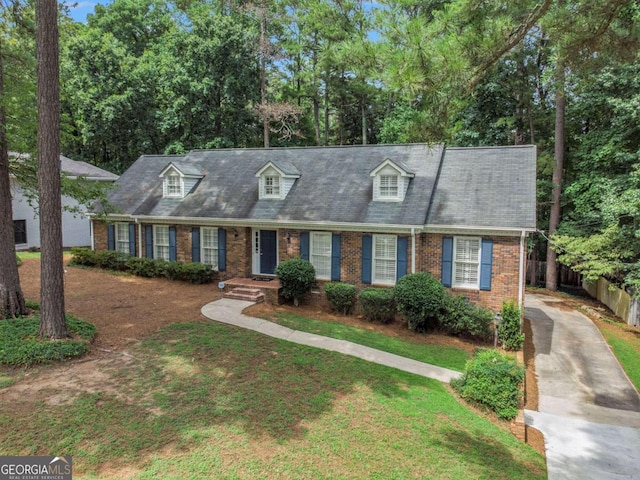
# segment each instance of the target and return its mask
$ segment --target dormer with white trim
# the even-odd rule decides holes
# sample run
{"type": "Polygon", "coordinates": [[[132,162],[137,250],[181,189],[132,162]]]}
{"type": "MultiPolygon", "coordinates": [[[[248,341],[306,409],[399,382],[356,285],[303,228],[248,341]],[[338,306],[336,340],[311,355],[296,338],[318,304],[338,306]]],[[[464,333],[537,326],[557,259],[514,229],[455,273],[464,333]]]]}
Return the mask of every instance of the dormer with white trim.
{"type": "Polygon", "coordinates": [[[403,164],[387,158],[379,165],[371,171],[370,176],[373,177],[373,201],[403,201],[405,197],[411,178],[415,178],[415,173],[403,164]]]}
{"type": "Polygon", "coordinates": [[[163,198],[171,198],[180,199],[189,194],[203,177],[201,173],[192,167],[179,165],[174,162],[170,162],[160,174],[159,177],[163,179],[163,198]]]}
{"type": "Polygon", "coordinates": [[[269,161],[258,170],[255,175],[259,180],[259,199],[284,199],[294,184],[296,179],[300,178],[300,173],[296,167],[291,162],[283,161],[269,161]]]}

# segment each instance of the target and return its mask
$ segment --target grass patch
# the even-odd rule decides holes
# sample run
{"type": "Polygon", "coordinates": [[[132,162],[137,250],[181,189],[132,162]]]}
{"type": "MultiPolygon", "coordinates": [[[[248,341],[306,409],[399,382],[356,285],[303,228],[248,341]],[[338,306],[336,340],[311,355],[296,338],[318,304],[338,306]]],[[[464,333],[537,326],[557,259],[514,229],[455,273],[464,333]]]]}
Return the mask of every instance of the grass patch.
{"type": "Polygon", "coordinates": [[[281,325],[297,330],[352,342],[419,361],[458,371],[463,371],[466,363],[471,357],[468,353],[463,350],[453,347],[420,343],[413,343],[406,340],[390,337],[383,334],[335,322],[330,322],[312,319],[288,313],[277,313],[270,319],[281,325]]]}
{"type": "Polygon", "coordinates": [[[173,324],[135,347],[131,352],[136,360],[108,371],[119,391],[118,397],[101,392],[84,395],[69,405],[37,404],[27,415],[19,414],[24,405],[4,405],[0,412],[0,452],[25,455],[62,451],[74,457],[74,472],[85,478],[304,478],[546,479],[544,458],[499,427],[459,404],[442,383],[342,355],[266,337],[257,333],[218,324],[201,322],[173,324]]]}
{"type": "Polygon", "coordinates": [[[607,321],[607,325],[600,324],[599,327],[605,339],[610,346],[621,365],[636,388],[640,391],[640,366],[637,359],[640,358],[640,338],[635,331],[629,331],[622,325],[607,321]]]}
{"type": "Polygon", "coordinates": [[[41,258],[41,252],[37,251],[38,252],[24,251],[19,251],[21,252],[17,252],[17,256],[22,259],[41,258]]]}
{"type": "Polygon", "coordinates": [[[60,360],[81,355],[87,351],[90,343],[96,333],[96,326],[70,315],[66,315],[68,332],[74,337],[69,339],[55,341],[43,340],[38,337],[40,318],[39,313],[31,317],[4,320],[0,322],[0,365],[21,366],[26,366],[60,360]]]}

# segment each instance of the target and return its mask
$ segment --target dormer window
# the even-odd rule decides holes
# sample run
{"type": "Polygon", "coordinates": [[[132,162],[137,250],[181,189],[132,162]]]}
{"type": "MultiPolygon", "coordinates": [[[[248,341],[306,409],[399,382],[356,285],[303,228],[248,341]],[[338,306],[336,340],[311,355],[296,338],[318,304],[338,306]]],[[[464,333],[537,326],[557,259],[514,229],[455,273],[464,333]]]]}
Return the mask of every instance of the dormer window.
{"type": "Polygon", "coordinates": [[[300,174],[297,168],[291,162],[285,161],[269,161],[260,168],[256,174],[259,180],[259,199],[284,199],[295,183],[296,179],[300,178],[300,174]]]}
{"type": "Polygon", "coordinates": [[[369,176],[373,177],[373,201],[403,201],[411,179],[416,175],[405,165],[399,162],[395,162],[390,159],[386,159],[372,171],[369,176]]]}
{"type": "Polygon", "coordinates": [[[399,183],[398,180],[398,175],[381,175],[379,182],[379,194],[380,198],[391,199],[397,199],[399,195],[398,188],[399,183]]]}
{"type": "Polygon", "coordinates": [[[265,175],[263,179],[264,187],[264,197],[276,198],[280,198],[280,177],[272,175],[265,175]]]}
{"type": "Polygon", "coordinates": [[[166,189],[166,197],[183,197],[183,183],[181,177],[176,173],[171,173],[165,177],[166,189]]]}
{"type": "Polygon", "coordinates": [[[184,162],[175,161],[170,163],[160,174],[163,182],[163,198],[183,198],[196,188],[203,176],[199,170],[193,166],[184,162]]]}

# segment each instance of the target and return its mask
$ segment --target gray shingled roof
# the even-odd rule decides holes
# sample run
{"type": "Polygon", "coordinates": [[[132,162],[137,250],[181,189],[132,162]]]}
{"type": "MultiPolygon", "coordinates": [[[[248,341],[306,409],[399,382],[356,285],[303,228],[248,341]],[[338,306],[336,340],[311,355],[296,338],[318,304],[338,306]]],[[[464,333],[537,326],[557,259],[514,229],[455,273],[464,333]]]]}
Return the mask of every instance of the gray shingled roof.
{"type": "Polygon", "coordinates": [[[85,176],[92,179],[96,179],[108,181],[114,181],[118,179],[118,175],[112,173],[90,164],[86,162],[73,160],[62,155],[60,156],[61,164],[61,171],[68,176],[73,177],[85,176]]]}
{"type": "Polygon", "coordinates": [[[273,222],[282,221],[421,226],[426,224],[456,226],[535,227],[535,147],[504,147],[493,149],[447,149],[442,166],[444,148],[439,145],[413,144],[334,147],[196,150],[184,156],[143,155],[122,175],[109,195],[110,203],[125,214],[158,217],[186,217],[273,222]],[[404,202],[373,202],[373,180],[368,174],[387,158],[413,173],[404,202]],[[284,200],[258,199],[258,180],[254,174],[270,161],[289,172],[299,172],[300,176],[284,200]],[[159,175],[170,162],[182,165],[188,164],[204,176],[196,188],[183,199],[162,198],[162,181],[159,175]],[[474,200],[480,204],[468,207],[474,200]],[[482,192],[491,186],[492,192],[482,192]],[[499,201],[506,198],[514,202],[499,201]]]}
{"type": "Polygon", "coordinates": [[[513,146],[503,147],[447,148],[436,189],[426,224],[437,226],[456,226],[463,225],[484,227],[535,228],[536,222],[536,151],[534,146],[513,146]]]}

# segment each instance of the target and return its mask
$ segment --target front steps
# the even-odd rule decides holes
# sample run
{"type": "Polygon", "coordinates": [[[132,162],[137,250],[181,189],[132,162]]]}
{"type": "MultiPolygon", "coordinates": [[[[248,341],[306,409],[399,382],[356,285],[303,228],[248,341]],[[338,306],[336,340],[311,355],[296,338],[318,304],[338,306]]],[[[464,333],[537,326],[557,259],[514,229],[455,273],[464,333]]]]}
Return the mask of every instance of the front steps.
{"type": "Polygon", "coordinates": [[[249,288],[247,287],[237,287],[232,290],[223,294],[223,297],[232,299],[243,300],[258,303],[264,302],[265,296],[260,289],[249,288]]]}

